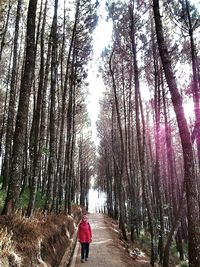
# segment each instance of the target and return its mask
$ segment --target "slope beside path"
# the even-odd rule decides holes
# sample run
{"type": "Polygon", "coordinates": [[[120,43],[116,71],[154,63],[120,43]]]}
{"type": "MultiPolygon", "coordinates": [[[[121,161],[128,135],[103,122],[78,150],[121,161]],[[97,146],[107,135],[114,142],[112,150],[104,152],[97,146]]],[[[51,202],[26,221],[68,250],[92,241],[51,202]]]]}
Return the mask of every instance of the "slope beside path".
{"type": "Polygon", "coordinates": [[[80,258],[80,247],[79,243],[77,243],[72,261],[70,267],[130,267],[128,266],[137,267],[145,267],[150,266],[146,257],[139,257],[135,260],[129,256],[129,254],[125,248],[122,245],[117,233],[112,226],[110,220],[102,214],[97,213],[93,213],[88,215],[89,221],[91,225],[93,233],[93,241],[90,245],[90,251],[89,258],[87,262],[81,263],[80,258]]]}

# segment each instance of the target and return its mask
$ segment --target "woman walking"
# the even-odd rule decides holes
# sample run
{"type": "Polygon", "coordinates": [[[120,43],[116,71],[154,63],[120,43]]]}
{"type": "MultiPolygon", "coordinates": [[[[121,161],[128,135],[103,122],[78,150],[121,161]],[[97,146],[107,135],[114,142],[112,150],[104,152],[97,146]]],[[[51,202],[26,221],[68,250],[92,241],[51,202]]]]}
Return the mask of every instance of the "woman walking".
{"type": "Polygon", "coordinates": [[[81,262],[83,262],[88,260],[89,252],[89,245],[92,241],[92,232],[91,227],[89,223],[86,215],[83,215],[83,216],[78,228],[78,239],[81,244],[81,262]]]}

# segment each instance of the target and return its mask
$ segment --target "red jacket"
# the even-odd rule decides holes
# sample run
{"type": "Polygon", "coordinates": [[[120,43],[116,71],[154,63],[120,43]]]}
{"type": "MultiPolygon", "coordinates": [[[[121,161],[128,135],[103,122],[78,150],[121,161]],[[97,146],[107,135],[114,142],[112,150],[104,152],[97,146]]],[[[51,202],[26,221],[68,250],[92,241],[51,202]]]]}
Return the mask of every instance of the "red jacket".
{"type": "Polygon", "coordinates": [[[91,227],[88,221],[81,221],[80,225],[79,223],[78,232],[78,239],[80,243],[90,243],[92,240],[92,234],[91,227]]]}

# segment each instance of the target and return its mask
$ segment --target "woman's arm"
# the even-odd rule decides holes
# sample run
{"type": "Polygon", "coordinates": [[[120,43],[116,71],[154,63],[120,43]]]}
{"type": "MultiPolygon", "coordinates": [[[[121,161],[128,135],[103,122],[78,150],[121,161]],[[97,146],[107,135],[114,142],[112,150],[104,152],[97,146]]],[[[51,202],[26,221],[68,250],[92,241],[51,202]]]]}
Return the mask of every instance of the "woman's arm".
{"type": "Polygon", "coordinates": [[[89,227],[90,237],[91,242],[92,240],[92,232],[90,224],[89,223],[89,227]]]}

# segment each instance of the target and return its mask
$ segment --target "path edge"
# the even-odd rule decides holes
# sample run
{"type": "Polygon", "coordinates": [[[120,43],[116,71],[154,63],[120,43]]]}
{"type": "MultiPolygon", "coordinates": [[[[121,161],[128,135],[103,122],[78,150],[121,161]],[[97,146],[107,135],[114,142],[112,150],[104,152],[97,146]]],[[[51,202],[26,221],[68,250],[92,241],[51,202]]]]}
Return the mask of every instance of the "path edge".
{"type": "Polygon", "coordinates": [[[70,265],[74,254],[75,249],[77,246],[77,229],[76,229],[71,239],[71,243],[69,247],[67,249],[63,256],[61,261],[59,265],[59,267],[68,267],[72,265],[70,265]]]}

